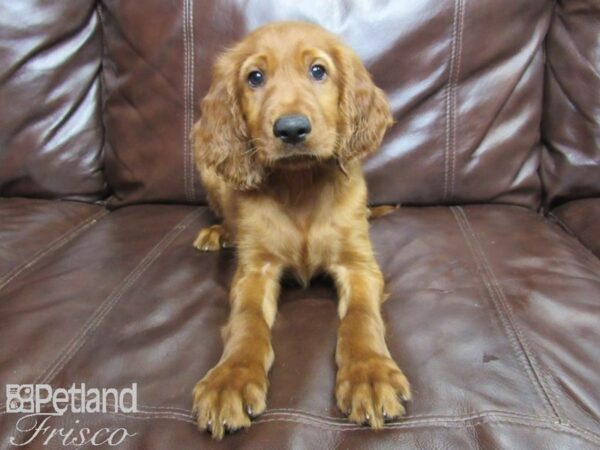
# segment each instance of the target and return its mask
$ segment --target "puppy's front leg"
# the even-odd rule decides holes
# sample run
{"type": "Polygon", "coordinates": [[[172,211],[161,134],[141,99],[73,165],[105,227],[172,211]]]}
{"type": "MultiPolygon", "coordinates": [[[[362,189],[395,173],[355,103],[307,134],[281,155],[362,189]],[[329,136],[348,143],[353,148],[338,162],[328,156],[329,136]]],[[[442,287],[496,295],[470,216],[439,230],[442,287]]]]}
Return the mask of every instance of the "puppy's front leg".
{"type": "Polygon", "coordinates": [[[272,364],[274,357],[271,341],[271,330],[275,317],[280,283],[281,267],[261,261],[261,265],[240,264],[235,275],[230,296],[231,308],[229,321],[223,329],[224,351],[218,364],[207,373],[205,377],[196,384],[193,394],[194,409],[199,428],[209,430],[215,439],[221,439],[226,431],[250,426],[252,417],[263,412],[266,406],[266,396],[268,384],[267,374],[272,364]]]}
{"type": "Polygon", "coordinates": [[[385,331],[380,311],[380,305],[382,301],[384,284],[382,275],[375,261],[366,262],[373,258],[367,254],[351,259],[363,261],[359,264],[334,266],[331,271],[335,279],[339,295],[339,311],[340,322],[336,352],[336,361],[338,368],[336,383],[336,397],[338,406],[351,420],[360,424],[368,424],[374,428],[381,428],[386,420],[403,415],[405,410],[401,400],[408,400],[411,394],[408,381],[391,357],[386,344],[384,335],[385,331]]]}

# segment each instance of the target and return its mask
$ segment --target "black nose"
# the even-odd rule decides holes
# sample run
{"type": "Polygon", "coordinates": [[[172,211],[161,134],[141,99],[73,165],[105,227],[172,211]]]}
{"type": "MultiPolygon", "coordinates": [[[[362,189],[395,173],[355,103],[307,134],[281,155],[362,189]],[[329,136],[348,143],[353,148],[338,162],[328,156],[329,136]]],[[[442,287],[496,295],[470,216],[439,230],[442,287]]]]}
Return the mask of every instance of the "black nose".
{"type": "Polygon", "coordinates": [[[309,119],[303,115],[286,115],[288,116],[283,116],[277,119],[273,127],[273,131],[274,135],[285,143],[296,144],[303,141],[311,131],[311,125],[309,119]]]}

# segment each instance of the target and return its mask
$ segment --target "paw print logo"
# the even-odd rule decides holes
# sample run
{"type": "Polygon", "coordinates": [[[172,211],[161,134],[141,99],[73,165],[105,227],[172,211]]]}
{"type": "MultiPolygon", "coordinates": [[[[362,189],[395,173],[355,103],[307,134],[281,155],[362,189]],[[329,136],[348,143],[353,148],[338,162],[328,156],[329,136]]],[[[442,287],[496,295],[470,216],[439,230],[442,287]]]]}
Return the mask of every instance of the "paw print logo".
{"type": "Polygon", "coordinates": [[[35,408],[33,385],[29,384],[22,385],[16,384],[6,384],[6,411],[9,413],[33,413],[35,408]]]}

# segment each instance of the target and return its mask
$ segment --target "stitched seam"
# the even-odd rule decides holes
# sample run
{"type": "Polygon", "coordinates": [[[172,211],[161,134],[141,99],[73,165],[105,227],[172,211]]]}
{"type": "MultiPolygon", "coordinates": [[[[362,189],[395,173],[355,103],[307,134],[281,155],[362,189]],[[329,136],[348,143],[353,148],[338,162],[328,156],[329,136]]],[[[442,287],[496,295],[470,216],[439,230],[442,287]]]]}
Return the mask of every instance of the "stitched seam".
{"type": "MultiPolygon", "coordinates": [[[[385,428],[390,429],[415,428],[421,427],[442,426],[457,428],[463,426],[474,426],[486,423],[507,423],[535,428],[548,429],[574,435],[593,443],[600,444],[600,435],[582,427],[559,423],[540,417],[524,414],[490,410],[468,416],[418,416],[423,419],[407,418],[395,423],[386,424],[385,428]]],[[[266,412],[252,423],[256,424],[274,422],[282,422],[310,425],[333,431],[370,431],[369,427],[360,427],[344,420],[344,423],[330,423],[299,415],[291,418],[268,418],[269,414],[275,417],[276,413],[272,414],[266,412]]],[[[140,411],[132,414],[113,412],[106,413],[106,415],[117,416],[144,421],[160,419],[169,419],[192,424],[196,423],[191,414],[161,413],[140,411]]],[[[0,415],[5,414],[7,411],[0,411],[0,415]]]]}
{"type": "MultiPolygon", "coordinates": [[[[558,428],[561,425],[553,421],[548,418],[513,412],[494,410],[486,410],[475,414],[459,416],[446,416],[424,415],[412,416],[403,418],[394,422],[389,423],[390,426],[406,425],[435,424],[449,424],[483,419],[491,417],[498,417],[517,420],[533,422],[547,423],[558,428]]],[[[352,428],[357,425],[343,418],[338,422],[328,420],[323,420],[323,416],[310,415],[310,414],[300,410],[296,410],[296,414],[288,413],[281,413],[276,409],[264,411],[254,422],[263,422],[268,420],[275,421],[278,416],[288,416],[294,419],[303,420],[306,422],[314,422],[325,425],[331,425],[340,428],[352,428]]],[[[165,417],[180,418],[195,424],[195,419],[188,409],[185,414],[168,411],[146,411],[138,409],[136,412],[128,414],[110,411],[105,414],[116,414],[126,416],[130,415],[135,417],[141,415],[152,417],[165,417]]],[[[114,407],[116,404],[108,402],[106,407],[114,407]]]]}
{"type": "MultiPolygon", "coordinates": [[[[102,128],[102,141],[100,149],[100,158],[102,162],[102,171],[104,176],[106,176],[107,130],[106,122],[105,105],[108,91],[105,76],[105,65],[107,49],[106,38],[106,25],[101,3],[98,1],[96,9],[100,24],[101,49],[99,73],[100,91],[100,121],[102,128]]],[[[114,194],[113,189],[109,185],[105,177],[104,186],[107,196],[114,194]]],[[[106,203],[106,199],[102,200],[104,205],[106,203]]]]}
{"type": "Polygon", "coordinates": [[[194,117],[193,107],[194,83],[194,55],[193,32],[193,4],[191,0],[184,0],[183,9],[183,30],[184,52],[184,139],[183,147],[184,169],[184,188],[186,200],[192,203],[195,197],[193,153],[191,146],[191,134],[194,117]]]}
{"type": "MultiPolygon", "coordinates": [[[[434,415],[430,414],[421,414],[405,416],[401,419],[402,423],[425,419],[429,421],[445,422],[449,420],[452,421],[485,417],[492,415],[500,415],[508,417],[530,419],[547,422],[552,420],[544,416],[537,416],[511,411],[489,409],[469,415],[463,416],[434,415]]],[[[326,416],[299,409],[291,408],[275,408],[268,409],[260,415],[261,418],[280,415],[308,419],[324,423],[332,423],[335,425],[342,425],[346,426],[351,425],[346,418],[342,417],[326,416]]],[[[181,417],[195,419],[190,409],[181,408],[169,406],[154,406],[137,404],[137,409],[136,413],[143,414],[158,414],[164,412],[181,417]]],[[[115,403],[109,402],[107,407],[115,407],[115,403]]],[[[132,407],[131,404],[126,403],[125,406],[132,407]]]]}
{"type": "Polygon", "coordinates": [[[451,44],[448,80],[444,97],[446,114],[445,146],[444,153],[444,188],[443,195],[444,201],[453,195],[454,187],[454,174],[456,138],[456,93],[458,76],[460,69],[460,60],[462,52],[462,35],[464,23],[464,0],[456,0],[455,4],[451,38],[451,44]]]}
{"type": "MultiPolygon", "coordinates": [[[[343,417],[327,416],[322,415],[303,410],[291,408],[273,408],[267,410],[260,415],[260,417],[276,416],[280,415],[312,419],[325,423],[344,424],[348,425],[348,419],[343,417]]],[[[154,406],[137,404],[137,413],[145,413],[152,414],[164,412],[188,418],[194,418],[190,409],[168,406],[154,406]]],[[[545,416],[537,416],[512,411],[498,410],[486,410],[467,416],[462,417],[473,418],[493,414],[497,414],[519,418],[535,419],[542,421],[546,421],[551,420],[545,416]]],[[[455,419],[461,417],[453,416],[446,416],[427,414],[405,415],[401,420],[403,423],[418,419],[438,420],[442,421],[451,419],[455,419]]],[[[113,403],[108,403],[108,407],[115,406],[113,403]]],[[[131,407],[131,404],[126,404],[127,407],[131,407]]]]}
{"type": "Polygon", "coordinates": [[[450,171],[450,186],[449,197],[454,196],[455,182],[456,137],[457,107],[457,87],[460,74],[462,57],[462,44],[464,29],[465,5],[466,0],[462,0],[459,2],[460,10],[460,21],[458,30],[457,41],[456,71],[455,71],[453,88],[452,105],[454,112],[453,114],[451,152],[450,171]]]}
{"type": "MultiPolygon", "coordinates": [[[[461,427],[459,426],[496,422],[504,422],[525,425],[534,428],[545,428],[557,431],[564,431],[583,436],[595,442],[600,442],[600,436],[584,428],[572,426],[568,424],[561,424],[554,421],[527,415],[521,415],[513,413],[505,414],[501,412],[483,412],[472,416],[452,417],[453,416],[427,418],[412,420],[401,420],[394,423],[386,424],[386,428],[396,429],[409,428],[415,428],[425,426],[436,426],[440,425],[450,427],[461,427]]],[[[308,418],[296,418],[292,419],[278,418],[263,419],[259,418],[255,423],[274,422],[282,421],[285,422],[298,422],[309,425],[316,424],[323,425],[324,428],[328,428],[332,430],[369,430],[368,427],[360,426],[347,422],[343,424],[330,424],[317,421],[312,421],[308,418]]]]}
{"type": "MultiPolygon", "coordinates": [[[[345,425],[349,424],[347,418],[331,416],[326,416],[299,409],[289,408],[274,408],[267,410],[261,414],[261,418],[280,415],[294,417],[311,419],[325,423],[341,424],[345,425]]],[[[164,412],[187,418],[193,418],[191,410],[172,406],[159,406],[143,405],[137,404],[138,409],[137,413],[150,414],[154,414],[164,412]]],[[[493,414],[497,414],[519,418],[533,419],[547,422],[550,418],[543,416],[537,416],[510,411],[500,410],[486,410],[472,415],[462,417],[473,418],[493,414]]],[[[457,419],[457,416],[443,416],[428,414],[416,414],[402,417],[402,422],[409,422],[418,419],[422,419],[444,421],[457,419]]],[[[112,403],[107,406],[114,406],[112,403]]]]}
{"type": "Polygon", "coordinates": [[[460,208],[459,208],[475,242],[480,251],[483,261],[487,268],[493,282],[496,287],[501,303],[505,310],[510,325],[512,326],[526,356],[530,363],[534,373],[539,380],[540,386],[546,395],[555,415],[559,421],[566,421],[561,417],[560,406],[557,396],[552,386],[553,382],[549,374],[545,372],[534,353],[532,344],[530,344],[524,331],[523,332],[514,315],[511,304],[507,300],[503,289],[498,281],[486,255],[471,227],[466,213],[460,208]]]}
{"type": "Polygon", "coordinates": [[[188,142],[188,166],[190,174],[189,177],[191,200],[193,203],[196,199],[195,173],[195,165],[193,148],[190,136],[192,132],[193,126],[195,119],[195,110],[194,106],[195,94],[194,84],[195,76],[195,53],[194,30],[194,17],[193,13],[194,9],[194,2],[191,0],[190,3],[189,17],[190,23],[189,27],[190,45],[190,79],[189,83],[190,95],[189,94],[190,102],[189,108],[190,114],[189,124],[190,129],[186,138],[188,142]]]}
{"type": "MultiPolygon", "coordinates": [[[[33,382],[33,384],[50,383],[54,377],[58,374],[84,344],[88,338],[120,300],[123,296],[135,283],[140,277],[176,238],[179,234],[189,226],[196,218],[202,210],[198,210],[190,213],[168,232],[163,237],[145,256],[135,268],[131,271],[120,285],[115,288],[111,293],[93,313],[82,328],[67,345],[59,355],[33,382]]],[[[1,404],[0,409],[3,409],[7,405],[1,404]]]]}
{"type": "MultiPolygon", "coordinates": [[[[437,426],[448,428],[472,427],[487,424],[507,424],[525,426],[532,429],[547,429],[558,432],[573,435],[594,444],[600,444],[600,436],[588,430],[581,428],[528,417],[524,416],[520,418],[506,416],[499,414],[483,414],[472,416],[452,418],[444,420],[401,421],[397,423],[386,424],[384,430],[410,429],[437,426]]],[[[351,423],[334,425],[303,419],[280,418],[260,419],[253,421],[253,426],[273,422],[299,424],[318,427],[330,431],[338,432],[351,431],[362,431],[373,432],[369,427],[355,425],[351,423]]],[[[145,421],[161,419],[168,419],[191,424],[197,423],[191,416],[186,418],[171,414],[164,414],[146,413],[146,417],[133,414],[127,414],[115,412],[111,412],[104,415],[122,417],[136,420],[145,421]]]]}
{"type": "Polygon", "coordinates": [[[451,211],[457,223],[471,254],[486,290],[494,308],[511,346],[518,360],[523,366],[524,370],[543,402],[548,411],[551,411],[550,406],[532,374],[530,369],[527,364],[523,359],[521,352],[514,336],[509,330],[496,298],[496,294],[491,285],[488,279],[488,275],[484,268],[480,265],[479,257],[469,234],[458,212],[456,212],[457,207],[450,207],[451,211]]]}
{"type": "Polygon", "coordinates": [[[187,156],[187,142],[189,125],[188,124],[188,97],[187,99],[188,91],[188,53],[187,20],[187,14],[188,0],[183,0],[182,17],[182,34],[184,50],[184,69],[183,73],[184,81],[183,91],[184,99],[184,112],[183,147],[184,196],[189,200],[188,184],[187,175],[188,177],[187,164],[188,159],[187,156]]]}
{"type": "MultiPolygon", "coordinates": [[[[525,426],[532,429],[547,429],[558,432],[574,435],[582,439],[595,444],[600,444],[600,437],[584,429],[570,427],[565,425],[557,426],[551,422],[490,416],[471,419],[460,419],[456,421],[425,421],[403,422],[386,424],[383,430],[387,429],[396,430],[422,428],[435,426],[443,428],[457,428],[478,426],[486,424],[503,423],[515,425],[525,426]]],[[[256,420],[255,424],[274,422],[282,422],[297,423],[310,426],[315,426],[330,431],[371,431],[370,427],[352,425],[348,426],[330,426],[317,422],[296,419],[280,418],[272,418],[274,419],[256,420]]],[[[144,420],[151,420],[152,416],[148,418],[141,418],[144,420]]],[[[174,417],[171,417],[176,420],[181,420],[174,417]]],[[[196,423],[192,419],[191,423],[196,423]]]]}
{"type": "Polygon", "coordinates": [[[449,167],[450,127],[450,97],[452,77],[453,65],[455,46],[455,38],[458,8],[457,1],[461,0],[455,0],[454,5],[454,12],[452,25],[450,49],[450,58],[448,72],[448,79],[444,95],[446,121],[445,119],[445,135],[444,158],[444,176],[443,199],[447,199],[448,189],[449,167]]]}
{"type": "Polygon", "coordinates": [[[6,274],[0,280],[0,290],[7,286],[14,279],[33,266],[44,257],[57,251],[73,239],[90,226],[94,224],[105,215],[108,214],[108,211],[102,210],[87,218],[78,223],[75,227],[71,228],[35,254],[30,259],[6,274]]]}
{"type": "Polygon", "coordinates": [[[461,207],[452,207],[452,212],[462,232],[480,272],[503,328],[519,360],[523,365],[528,376],[549,411],[553,415],[562,423],[562,419],[557,407],[558,403],[553,393],[545,383],[541,373],[541,369],[538,364],[525,337],[514,319],[514,315],[502,289],[472,228],[465,213],[461,207]]]}

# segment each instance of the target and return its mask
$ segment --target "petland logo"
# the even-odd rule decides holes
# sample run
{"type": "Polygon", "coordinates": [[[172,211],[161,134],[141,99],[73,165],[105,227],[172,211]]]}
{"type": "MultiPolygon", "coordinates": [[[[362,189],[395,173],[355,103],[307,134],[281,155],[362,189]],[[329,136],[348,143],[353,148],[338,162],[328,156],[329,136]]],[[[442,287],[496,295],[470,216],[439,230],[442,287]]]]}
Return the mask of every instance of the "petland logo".
{"type": "Polygon", "coordinates": [[[87,427],[79,427],[81,419],[75,419],[75,428],[52,428],[49,423],[52,416],[62,416],[67,412],[78,414],[93,413],[137,413],[137,383],[133,383],[130,387],[122,389],[108,388],[89,388],[83,383],[79,385],[72,384],[70,388],[54,388],[47,384],[6,384],[6,412],[27,414],[18,419],[16,426],[17,435],[10,437],[10,443],[15,446],[26,446],[37,438],[44,438],[43,445],[60,442],[64,446],[106,445],[115,446],[122,444],[126,438],[137,435],[123,428],[104,428],[94,431],[87,427]]]}

